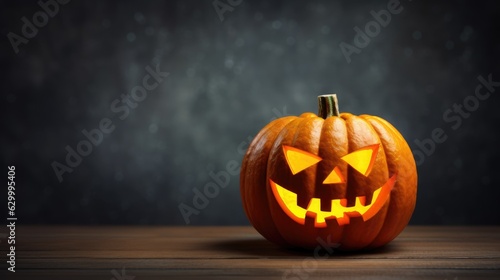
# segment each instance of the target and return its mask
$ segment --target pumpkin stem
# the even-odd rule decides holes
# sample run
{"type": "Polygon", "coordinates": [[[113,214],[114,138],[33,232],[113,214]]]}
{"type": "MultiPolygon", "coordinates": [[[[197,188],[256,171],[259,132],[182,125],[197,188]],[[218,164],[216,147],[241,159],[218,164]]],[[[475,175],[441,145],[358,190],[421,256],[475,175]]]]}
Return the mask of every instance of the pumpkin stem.
{"type": "Polygon", "coordinates": [[[334,116],[339,117],[340,115],[337,96],[336,94],[329,94],[325,95],[322,95],[318,96],[318,100],[319,110],[318,116],[323,118],[325,119],[329,117],[334,116]]]}

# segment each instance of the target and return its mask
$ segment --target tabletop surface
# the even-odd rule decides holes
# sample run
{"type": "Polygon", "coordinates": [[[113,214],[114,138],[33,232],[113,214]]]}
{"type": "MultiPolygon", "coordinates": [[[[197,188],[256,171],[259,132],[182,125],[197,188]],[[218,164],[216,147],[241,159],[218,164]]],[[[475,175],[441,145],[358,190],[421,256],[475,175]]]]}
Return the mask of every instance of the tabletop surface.
{"type": "Polygon", "coordinates": [[[313,252],[280,248],[265,240],[251,227],[191,227],[87,226],[24,226],[16,228],[16,273],[8,272],[5,260],[6,240],[2,239],[2,274],[6,274],[8,279],[90,279],[123,280],[162,279],[326,279],[334,278],[383,279],[417,278],[422,279],[500,279],[500,227],[455,227],[409,226],[389,245],[375,251],[359,253],[323,252],[329,258],[315,258],[313,252]]]}

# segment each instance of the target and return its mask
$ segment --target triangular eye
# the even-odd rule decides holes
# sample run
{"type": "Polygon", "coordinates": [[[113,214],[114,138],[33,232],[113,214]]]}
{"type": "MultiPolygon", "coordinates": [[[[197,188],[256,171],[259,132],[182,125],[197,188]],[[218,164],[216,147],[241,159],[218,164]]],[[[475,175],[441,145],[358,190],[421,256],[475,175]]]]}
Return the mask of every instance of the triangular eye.
{"type": "Polygon", "coordinates": [[[359,172],[366,176],[370,173],[374,164],[378,151],[380,144],[376,144],[369,146],[365,147],[353,152],[341,158],[343,160],[359,172]]]}
{"type": "Polygon", "coordinates": [[[301,171],[306,169],[322,160],[321,158],[317,156],[290,146],[283,145],[283,150],[288,164],[291,170],[293,175],[297,174],[301,171]]]}

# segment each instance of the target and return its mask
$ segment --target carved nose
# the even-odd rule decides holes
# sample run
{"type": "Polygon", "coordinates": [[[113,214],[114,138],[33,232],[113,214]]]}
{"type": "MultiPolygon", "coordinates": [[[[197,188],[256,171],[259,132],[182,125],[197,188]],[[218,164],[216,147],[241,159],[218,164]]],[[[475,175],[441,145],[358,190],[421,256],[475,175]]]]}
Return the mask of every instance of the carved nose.
{"type": "Polygon", "coordinates": [[[323,182],[323,184],[329,184],[344,183],[345,181],[345,180],[339,168],[337,167],[336,166],[323,182]]]}

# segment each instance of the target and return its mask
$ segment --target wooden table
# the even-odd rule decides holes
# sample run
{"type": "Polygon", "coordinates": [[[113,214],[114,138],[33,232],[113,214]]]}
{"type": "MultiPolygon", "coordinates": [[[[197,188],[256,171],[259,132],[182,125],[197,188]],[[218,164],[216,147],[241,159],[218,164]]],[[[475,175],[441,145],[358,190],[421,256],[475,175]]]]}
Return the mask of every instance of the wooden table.
{"type": "Polygon", "coordinates": [[[5,239],[2,239],[2,274],[7,275],[7,279],[100,279],[111,280],[172,279],[265,279],[363,278],[370,279],[381,278],[462,279],[467,278],[476,279],[481,278],[500,279],[500,227],[432,227],[410,226],[393,242],[381,250],[365,253],[334,253],[327,259],[314,259],[312,252],[290,250],[279,248],[265,240],[251,227],[188,227],[88,226],[25,226],[16,228],[16,273],[6,272],[5,239]]]}

